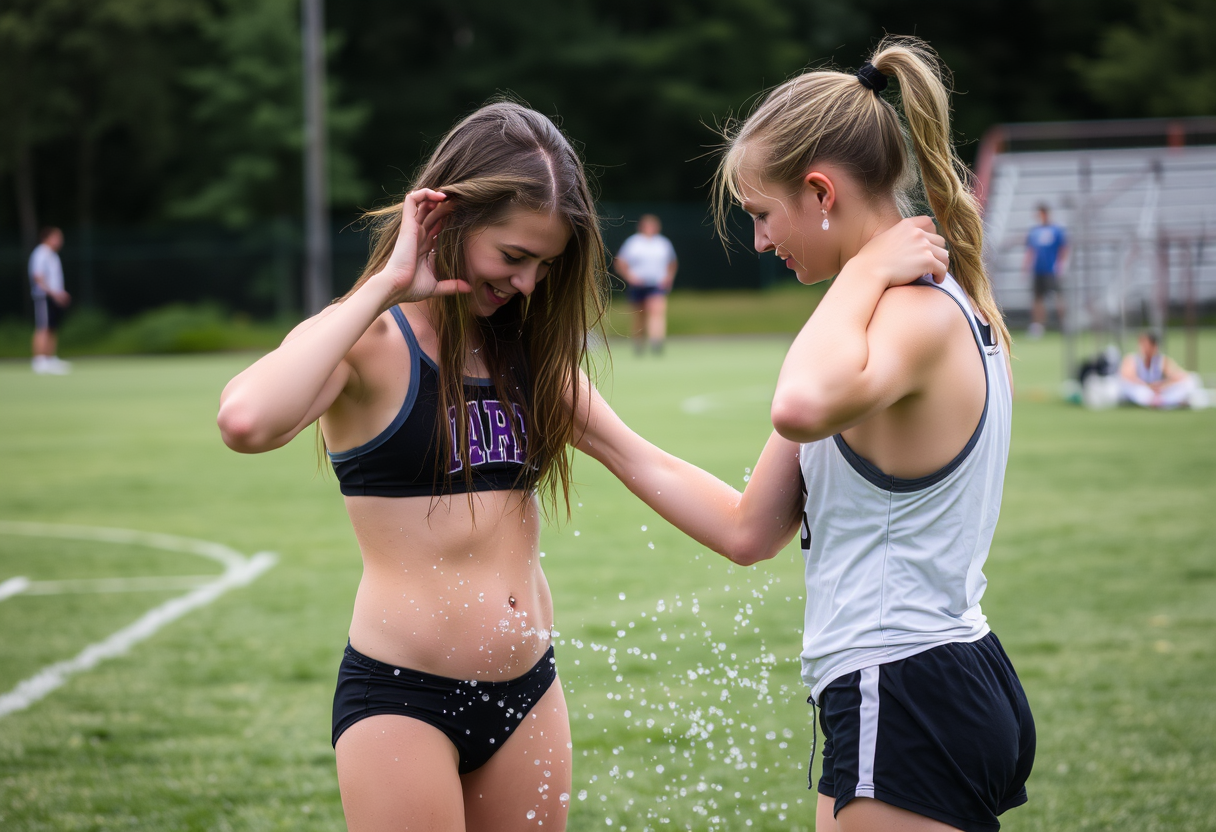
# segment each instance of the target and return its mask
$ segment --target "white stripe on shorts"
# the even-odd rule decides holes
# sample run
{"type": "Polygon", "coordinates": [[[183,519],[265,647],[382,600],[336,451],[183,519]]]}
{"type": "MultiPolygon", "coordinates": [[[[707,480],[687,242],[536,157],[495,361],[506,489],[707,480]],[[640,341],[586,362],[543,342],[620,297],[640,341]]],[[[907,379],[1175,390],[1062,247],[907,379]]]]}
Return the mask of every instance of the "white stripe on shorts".
{"type": "Polygon", "coordinates": [[[861,669],[859,687],[861,698],[859,713],[858,781],[854,796],[873,798],[875,789],[874,780],[874,772],[879,710],[879,667],[873,666],[861,669]]]}

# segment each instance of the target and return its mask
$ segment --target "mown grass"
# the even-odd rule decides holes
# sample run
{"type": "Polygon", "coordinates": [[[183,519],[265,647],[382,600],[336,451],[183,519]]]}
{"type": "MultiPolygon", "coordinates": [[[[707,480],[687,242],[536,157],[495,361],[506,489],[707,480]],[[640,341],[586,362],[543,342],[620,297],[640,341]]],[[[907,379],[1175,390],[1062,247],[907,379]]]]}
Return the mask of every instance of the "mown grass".
{"type": "MultiPolygon", "coordinates": [[[[216,540],[247,553],[276,550],[281,563],[255,582],[172,624],[128,654],[76,678],[30,709],[0,719],[0,828],[8,830],[343,829],[329,740],[329,700],[360,569],[357,549],[332,478],[318,473],[314,448],[305,440],[261,458],[233,455],[221,446],[212,422],[218,390],[250,355],[80,360],[68,378],[32,377],[24,363],[0,364],[0,518],[147,529],[216,540]]],[[[1058,401],[1058,341],[1018,343],[1015,433],[1000,528],[989,565],[985,609],[1022,676],[1038,721],[1039,751],[1028,804],[1003,817],[1009,830],[1124,829],[1205,830],[1216,815],[1216,717],[1209,700],[1216,683],[1216,441],[1216,411],[1159,413],[1124,410],[1090,413],[1058,401]]],[[[734,567],[678,534],[585,457],[575,464],[579,487],[571,522],[548,528],[541,544],[556,603],[559,666],[571,708],[576,765],[570,829],[811,829],[813,797],[805,788],[812,727],[797,667],[803,593],[798,549],[751,569],[734,567]]],[[[766,402],[787,342],[783,338],[676,339],[659,361],[619,350],[601,386],[623,416],[647,436],[739,486],[769,431],[766,402]]],[[[0,602],[0,674],[6,686],[132,619],[163,596],[132,593],[116,609],[100,596],[19,597],[0,602]]],[[[191,573],[207,569],[148,550],[91,550],[85,544],[0,536],[0,579],[191,573]]],[[[1216,337],[1206,334],[1202,362],[1216,367],[1216,337]]]]}

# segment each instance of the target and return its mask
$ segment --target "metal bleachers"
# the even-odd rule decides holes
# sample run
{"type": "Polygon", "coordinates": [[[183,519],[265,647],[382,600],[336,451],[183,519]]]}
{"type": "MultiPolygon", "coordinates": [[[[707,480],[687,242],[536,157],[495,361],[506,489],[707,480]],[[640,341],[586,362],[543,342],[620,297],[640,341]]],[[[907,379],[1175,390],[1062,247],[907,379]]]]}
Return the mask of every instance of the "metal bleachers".
{"type": "Polygon", "coordinates": [[[1054,221],[1067,229],[1071,251],[1063,279],[1072,327],[1079,329],[1106,329],[1139,322],[1162,326],[1169,309],[1216,301],[1216,146],[1194,146],[997,153],[994,157],[986,191],[985,254],[1001,305],[1012,312],[1027,310],[1031,302],[1031,285],[1023,264],[1026,233],[1037,220],[1036,205],[1048,204],[1054,221]]]}

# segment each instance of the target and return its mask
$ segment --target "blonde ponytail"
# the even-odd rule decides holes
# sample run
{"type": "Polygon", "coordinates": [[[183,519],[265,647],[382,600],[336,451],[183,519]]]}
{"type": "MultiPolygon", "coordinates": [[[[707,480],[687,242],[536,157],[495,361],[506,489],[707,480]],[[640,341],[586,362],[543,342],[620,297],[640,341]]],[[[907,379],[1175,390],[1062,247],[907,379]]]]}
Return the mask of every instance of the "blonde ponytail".
{"type": "Polygon", "coordinates": [[[974,196],[972,175],[957,156],[950,133],[949,73],[934,51],[924,42],[914,38],[888,36],[882,40],[870,60],[875,69],[898,80],[902,109],[918,166],[925,197],[950,248],[950,271],[980,312],[996,329],[1006,350],[1010,347],[1010,336],[994,296],[982,259],[982,240],[983,226],[978,201],[974,196]]]}
{"type": "Polygon", "coordinates": [[[950,247],[951,271],[983,316],[992,324],[1007,350],[1011,340],[982,261],[982,223],[977,202],[968,183],[972,178],[955,153],[951,139],[946,71],[934,51],[918,38],[889,36],[881,41],[869,62],[880,73],[897,78],[906,121],[905,129],[895,108],[856,74],[825,70],[803,73],[772,90],[745,121],[727,123],[724,150],[713,187],[715,224],[725,239],[729,209],[743,199],[738,176],[746,156],[752,153],[765,180],[795,187],[813,164],[827,162],[843,168],[872,195],[893,194],[905,215],[911,203],[907,193],[917,184],[916,166],[927,200],[950,247]],[[909,142],[917,164],[908,163],[909,142]]]}

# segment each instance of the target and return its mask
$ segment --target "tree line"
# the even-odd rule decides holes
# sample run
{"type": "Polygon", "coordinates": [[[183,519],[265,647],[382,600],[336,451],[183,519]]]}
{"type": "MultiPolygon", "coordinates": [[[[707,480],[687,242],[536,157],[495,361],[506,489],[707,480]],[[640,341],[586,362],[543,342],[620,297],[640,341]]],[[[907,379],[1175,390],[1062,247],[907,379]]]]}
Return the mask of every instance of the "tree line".
{"type": "MultiPolygon", "coordinates": [[[[880,0],[454,0],[348,0],[328,3],[327,36],[331,196],[336,215],[346,217],[402,191],[416,165],[456,118],[494,96],[512,95],[557,118],[580,145],[606,200],[702,201],[721,120],[745,112],[758,93],[808,66],[856,67],[883,32],[915,34],[931,42],[954,72],[957,136],[967,157],[987,126],[1001,122],[1216,113],[1216,0],[948,0],[919,4],[880,0]]],[[[162,226],[188,220],[234,227],[298,220],[301,200],[302,107],[298,0],[0,0],[0,232],[29,248],[39,225],[54,224],[73,229],[162,226]]]]}

